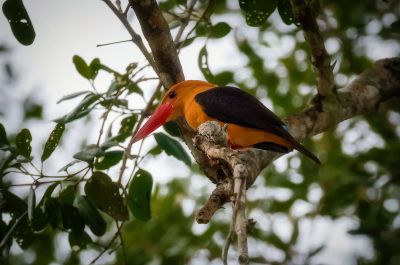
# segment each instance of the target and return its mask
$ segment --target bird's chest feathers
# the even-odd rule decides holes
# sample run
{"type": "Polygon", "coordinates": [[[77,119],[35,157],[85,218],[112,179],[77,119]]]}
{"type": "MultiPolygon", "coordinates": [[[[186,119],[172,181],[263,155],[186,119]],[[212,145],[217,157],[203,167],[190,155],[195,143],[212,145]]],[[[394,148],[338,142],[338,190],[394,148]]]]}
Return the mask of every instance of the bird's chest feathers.
{"type": "Polygon", "coordinates": [[[216,120],[205,114],[205,113],[202,109],[202,107],[193,99],[192,98],[185,106],[184,114],[186,121],[193,130],[197,130],[198,127],[203,123],[209,121],[216,120]]]}

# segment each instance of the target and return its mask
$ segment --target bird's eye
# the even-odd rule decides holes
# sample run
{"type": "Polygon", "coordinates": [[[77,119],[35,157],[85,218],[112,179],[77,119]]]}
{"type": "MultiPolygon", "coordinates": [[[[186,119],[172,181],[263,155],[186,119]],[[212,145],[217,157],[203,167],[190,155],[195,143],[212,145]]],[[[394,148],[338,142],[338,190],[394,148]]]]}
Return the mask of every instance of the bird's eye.
{"type": "Polygon", "coordinates": [[[176,97],[176,92],[175,91],[171,91],[168,95],[169,98],[172,99],[176,97]]]}

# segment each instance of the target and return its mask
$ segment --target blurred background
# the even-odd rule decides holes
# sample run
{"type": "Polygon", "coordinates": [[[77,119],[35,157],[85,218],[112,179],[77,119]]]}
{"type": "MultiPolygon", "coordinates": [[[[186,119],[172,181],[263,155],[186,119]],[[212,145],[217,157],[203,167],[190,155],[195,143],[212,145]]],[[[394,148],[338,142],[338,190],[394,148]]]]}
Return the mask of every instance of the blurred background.
{"type": "MultiPolygon", "coordinates": [[[[321,158],[322,166],[318,167],[295,152],[280,158],[263,172],[248,193],[248,216],[256,221],[255,229],[249,238],[249,253],[253,264],[400,264],[400,140],[400,103],[397,98],[379,106],[376,111],[340,123],[336,129],[308,139],[305,144],[321,158]]],[[[72,110],[79,101],[56,102],[65,95],[93,88],[76,70],[71,58],[77,54],[89,62],[95,58],[116,71],[123,72],[130,63],[145,64],[145,60],[136,46],[129,42],[99,47],[98,44],[130,39],[129,35],[115,16],[101,0],[77,1],[42,0],[38,1],[23,1],[36,31],[36,39],[31,46],[23,46],[16,41],[4,16],[0,14],[0,121],[11,136],[26,127],[32,132],[32,154],[40,154],[56,119],[72,110]]],[[[235,85],[255,95],[281,118],[303,109],[316,93],[315,76],[311,68],[309,50],[300,29],[294,25],[286,25],[276,10],[261,27],[249,27],[237,1],[221,1],[211,4],[211,25],[226,22],[231,28],[223,37],[217,36],[206,38],[200,29],[194,32],[195,40],[179,52],[186,79],[206,79],[198,62],[200,50],[205,46],[208,52],[208,66],[217,82],[235,85]]],[[[154,152],[158,143],[150,136],[143,144],[143,159],[139,166],[152,174],[154,182],[152,197],[152,219],[146,222],[134,219],[126,223],[123,231],[129,264],[221,264],[220,253],[229,228],[232,213],[229,205],[219,211],[208,225],[198,225],[193,218],[206,199],[214,187],[193,162],[190,166],[162,152],[154,152]]],[[[369,68],[375,60],[400,55],[400,6],[398,1],[339,1],[321,1],[318,22],[334,67],[335,81],[339,89],[347,85],[356,75],[369,68]]],[[[1,264],[90,264],[115,233],[110,223],[106,236],[99,238],[88,232],[92,239],[80,249],[71,249],[67,233],[48,226],[36,235],[32,245],[23,250],[15,241],[11,247],[9,258],[1,264]]],[[[59,147],[46,164],[44,170],[53,173],[72,160],[72,156],[86,145],[96,143],[102,111],[94,111],[88,116],[68,125],[59,147]]],[[[144,101],[137,94],[127,97],[129,109],[141,109],[154,92],[157,81],[151,80],[142,85],[144,101]]],[[[185,11],[186,1],[158,1],[172,25],[173,19],[168,13],[180,14],[185,11]]],[[[122,264],[123,258],[117,243],[99,259],[96,264],[122,264]]],[[[96,89],[106,91],[114,79],[112,75],[101,72],[95,80],[96,89]]],[[[27,175],[7,174],[0,183],[25,184],[32,180],[27,175]]],[[[9,188],[24,199],[28,195],[29,185],[9,188]]],[[[108,174],[115,180],[119,171],[118,165],[108,170],[108,174]]],[[[139,33],[140,27],[131,11],[128,18],[139,33]]],[[[235,265],[237,252],[233,249],[230,253],[230,262],[235,265]]],[[[207,1],[198,1],[195,9],[204,10],[207,1]]],[[[156,77],[148,68],[142,72],[148,77],[156,77]]],[[[2,216],[6,223],[11,219],[5,212],[2,216]]],[[[187,31],[197,22],[191,21],[187,31]]]]}

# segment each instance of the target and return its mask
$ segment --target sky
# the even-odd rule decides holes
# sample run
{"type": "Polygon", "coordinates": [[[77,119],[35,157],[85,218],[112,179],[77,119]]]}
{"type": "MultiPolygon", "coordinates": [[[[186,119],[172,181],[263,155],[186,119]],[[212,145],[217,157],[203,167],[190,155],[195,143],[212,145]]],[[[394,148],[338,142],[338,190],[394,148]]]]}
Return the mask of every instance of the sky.
{"type": "MultiPolygon", "coordinates": [[[[64,95],[90,88],[89,83],[77,73],[72,62],[72,57],[76,54],[89,61],[98,56],[104,64],[122,72],[130,62],[143,62],[144,58],[136,47],[131,43],[113,45],[97,48],[98,44],[129,39],[129,35],[114,15],[102,1],[96,0],[79,1],[75,0],[40,0],[38,1],[24,1],[36,32],[36,38],[32,46],[21,46],[14,38],[5,17],[0,14],[0,43],[5,43],[12,48],[12,60],[16,67],[20,80],[15,86],[16,92],[9,92],[11,97],[19,99],[28,94],[46,103],[44,121],[26,124],[33,131],[34,139],[34,149],[38,150],[54,125],[51,120],[64,114],[77,103],[55,103],[64,95]]],[[[336,221],[321,218],[316,225],[308,222],[303,224],[305,230],[310,230],[308,234],[303,235],[304,244],[299,248],[305,248],[309,242],[316,242],[327,239],[329,249],[315,262],[323,262],[327,264],[342,264],[340,257],[344,260],[350,255],[370,252],[371,247],[369,242],[364,238],[349,237],[345,231],[355,225],[351,221],[343,219],[336,221]],[[331,234],[330,238],[326,238],[328,229],[331,234]]],[[[229,45],[233,40],[232,34],[227,38],[209,43],[210,64],[213,69],[222,69],[228,63],[231,68],[238,68],[246,63],[235,51],[234,45],[229,45]]],[[[144,162],[143,167],[152,171],[156,182],[161,184],[173,177],[189,177],[190,171],[180,162],[166,155],[162,155],[157,158],[157,163],[151,159],[144,162]]],[[[197,54],[204,43],[201,39],[188,49],[184,49],[180,55],[181,62],[187,79],[203,79],[202,75],[197,66],[197,54]]],[[[275,43],[267,52],[279,56],[285,53],[285,49],[291,49],[291,41],[287,39],[280,43],[275,43]]],[[[65,157],[66,161],[81,146],[77,144],[64,146],[65,154],[57,154],[65,157]]],[[[107,87],[111,80],[104,74],[96,84],[100,87],[107,87]]],[[[15,120],[16,116],[8,115],[6,121],[16,131],[19,125],[15,120]]],[[[390,52],[386,49],[372,49],[378,57],[391,56],[390,52]]],[[[71,130],[69,136],[71,140],[82,137],[82,132],[71,130]]],[[[272,222],[261,212],[259,216],[261,225],[265,222],[272,222]]],[[[284,236],[286,227],[275,224],[276,230],[284,236]]],[[[134,18],[132,17],[134,28],[141,32],[134,18]]],[[[97,129],[91,129],[88,134],[94,137],[97,129]]],[[[154,141],[150,138],[146,146],[151,146],[154,141]]],[[[148,92],[144,91],[147,96],[151,94],[150,87],[148,92]]],[[[275,67],[272,59],[269,67],[275,67]]],[[[285,160],[276,162],[285,164],[285,160]]],[[[129,102],[133,105],[142,103],[129,102]]],[[[305,209],[303,204],[299,209],[305,209]]]]}

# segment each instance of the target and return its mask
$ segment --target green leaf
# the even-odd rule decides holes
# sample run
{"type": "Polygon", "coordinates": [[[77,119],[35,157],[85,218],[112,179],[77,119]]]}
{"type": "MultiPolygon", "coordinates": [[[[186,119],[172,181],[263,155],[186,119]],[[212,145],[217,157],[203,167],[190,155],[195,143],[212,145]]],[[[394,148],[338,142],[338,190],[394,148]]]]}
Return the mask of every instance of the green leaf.
{"type": "Polygon", "coordinates": [[[12,193],[6,190],[0,190],[1,194],[1,198],[2,208],[1,207],[2,212],[6,212],[10,213],[11,217],[14,219],[18,218],[20,216],[27,211],[27,205],[24,200],[12,193]]]}
{"type": "Polygon", "coordinates": [[[212,38],[221,38],[227,35],[231,30],[231,28],[227,23],[223,22],[220,22],[210,28],[209,37],[212,38]]]}
{"type": "Polygon", "coordinates": [[[182,41],[178,43],[177,43],[176,47],[179,48],[183,48],[188,46],[193,43],[193,41],[198,37],[196,36],[189,38],[182,41]]]}
{"type": "Polygon", "coordinates": [[[41,207],[37,206],[34,211],[34,213],[32,221],[32,229],[37,232],[41,231],[42,230],[47,226],[48,222],[47,218],[43,211],[41,207]]]}
{"type": "Polygon", "coordinates": [[[28,197],[27,208],[28,218],[30,222],[32,222],[34,215],[35,208],[36,204],[35,190],[31,187],[29,191],[28,197]]]}
{"type": "Polygon", "coordinates": [[[22,199],[10,192],[6,190],[1,190],[0,192],[1,211],[10,213],[12,218],[10,222],[8,231],[7,231],[5,236],[1,238],[1,244],[4,244],[11,236],[15,238],[20,247],[24,249],[30,246],[34,238],[34,234],[32,228],[29,223],[27,215],[27,205],[22,199]]]}
{"type": "Polygon", "coordinates": [[[73,204],[77,190],[77,188],[75,184],[68,182],[70,183],[63,183],[63,184],[58,197],[60,201],[61,202],[69,204],[73,204]]]}
{"type": "Polygon", "coordinates": [[[200,23],[196,28],[196,36],[206,36],[207,34],[208,28],[209,28],[207,24],[205,23],[200,23]]]}
{"type": "Polygon", "coordinates": [[[95,158],[99,156],[104,155],[104,151],[98,146],[93,144],[92,145],[88,145],[81,151],[73,155],[73,158],[90,163],[92,163],[94,159],[95,158]]]}
{"type": "Polygon", "coordinates": [[[86,116],[91,112],[93,108],[89,108],[77,112],[72,115],[68,115],[60,119],[54,120],[55,122],[59,123],[63,122],[64,123],[69,123],[76,120],[86,116]]]}
{"type": "Polygon", "coordinates": [[[138,94],[142,96],[143,96],[143,92],[142,89],[135,83],[131,82],[127,85],[127,89],[129,92],[129,94],[134,93],[138,94]]]}
{"type": "Polygon", "coordinates": [[[60,210],[59,203],[55,198],[48,197],[46,198],[45,198],[43,206],[44,208],[44,212],[49,222],[53,229],[55,229],[58,227],[59,217],[60,212],[58,211],[60,210]]]}
{"type": "Polygon", "coordinates": [[[0,220],[0,234],[1,242],[3,245],[2,250],[4,254],[4,251],[9,251],[12,245],[12,238],[13,237],[9,236],[6,238],[8,231],[9,233],[8,229],[9,229],[6,223],[1,219],[0,220]]]}
{"type": "Polygon", "coordinates": [[[42,198],[39,203],[35,209],[33,218],[32,222],[32,226],[34,231],[39,231],[45,228],[47,224],[51,221],[52,223],[50,224],[54,227],[57,227],[58,219],[58,214],[56,211],[54,214],[53,210],[58,206],[58,202],[47,202],[51,199],[51,196],[55,188],[61,183],[57,182],[56,182],[48,186],[42,198]]]}
{"type": "Polygon", "coordinates": [[[90,91],[82,91],[74,93],[67,95],[63,96],[60,100],[57,101],[57,104],[67,100],[72,99],[85,94],[94,94],[90,91]]]}
{"type": "Polygon", "coordinates": [[[126,73],[129,75],[131,75],[136,68],[138,67],[138,63],[130,63],[126,68],[126,73]]]}
{"type": "Polygon", "coordinates": [[[200,51],[198,58],[198,66],[205,78],[208,82],[213,82],[214,77],[210,69],[209,70],[208,59],[208,53],[205,45],[200,51]]]}
{"type": "Polygon", "coordinates": [[[148,152],[148,154],[150,154],[154,156],[161,154],[162,151],[159,145],[154,146],[152,149],[151,148],[148,152]]]}
{"type": "Polygon", "coordinates": [[[107,226],[106,222],[96,208],[90,201],[86,196],[82,195],[78,197],[77,198],[75,202],[79,212],[84,221],[95,235],[100,236],[101,236],[106,232],[106,228],[107,226]]]}
{"type": "Polygon", "coordinates": [[[106,152],[103,156],[98,157],[95,163],[95,168],[99,170],[103,170],[108,169],[113,166],[118,164],[121,160],[123,156],[124,152],[122,151],[108,151],[110,152],[106,152]]]}
{"type": "Polygon", "coordinates": [[[133,128],[137,121],[137,115],[135,114],[130,115],[132,116],[125,117],[125,118],[121,120],[121,126],[117,135],[112,138],[118,141],[118,142],[122,142],[128,137],[131,135],[132,135],[133,128]]]}
{"type": "Polygon", "coordinates": [[[81,237],[82,234],[84,230],[85,225],[84,221],[80,215],[78,209],[70,204],[66,203],[61,203],[60,206],[61,212],[61,216],[64,229],[69,230],[71,230],[71,233],[76,237],[81,237]]]}
{"type": "Polygon", "coordinates": [[[72,250],[75,251],[79,251],[86,248],[88,244],[92,243],[92,240],[89,235],[85,232],[83,232],[81,236],[78,237],[74,234],[76,233],[69,233],[69,242],[72,250]]]}
{"type": "Polygon", "coordinates": [[[240,7],[245,14],[246,19],[246,23],[250,26],[255,26],[253,27],[261,26],[273,12],[276,9],[278,0],[267,0],[269,1],[261,0],[239,0],[240,7]]]}
{"type": "Polygon", "coordinates": [[[8,138],[7,140],[7,135],[4,127],[2,123],[0,123],[0,146],[7,145],[9,145],[8,138]]]}
{"type": "Polygon", "coordinates": [[[29,158],[31,153],[32,149],[31,145],[30,145],[32,138],[30,131],[28,129],[24,128],[17,134],[16,139],[16,146],[19,153],[26,158],[29,158]]]}
{"type": "MultiPolygon", "coordinates": [[[[5,172],[8,168],[14,166],[10,163],[13,162],[13,161],[16,156],[15,154],[11,153],[4,152],[0,152],[0,179],[6,175],[8,173],[6,172],[5,172]]],[[[1,202],[0,204],[1,206],[1,202]]]]}
{"type": "Polygon", "coordinates": [[[11,27],[11,29],[15,37],[20,43],[24,45],[28,45],[32,44],[34,40],[36,35],[31,21],[29,16],[25,8],[22,0],[8,0],[4,2],[2,8],[5,16],[11,27]]]}
{"type": "Polygon", "coordinates": [[[48,186],[42,198],[39,203],[35,209],[33,218],[32,223],[32,227],[34,231],[40,231],[44,229],[48,223],[49,221],[47,217],[45,206],[45,202],[50,198],[54,190],[59,184],[59,182],[56,182],[48,186]]]}
{"type": "Polygon", "coordinates": [[[24,119],[42,119],[43,110],[43,106],[40,104],[34,101],[30,98],[29,98],[25,100],[23,104],[24,108],[24,119]]]}
{"type": "Polygon", "coordinates": [[[68,115],[56,120],[56,122],[61,122],[68,123],[72,121],[80,118],[89,114],[92,109],[90,108],[89,107],[98,100],[101,96],[96,94],[90,94],[86,96],[68,115]]]}
{"type": "Polygon", "coordinates": [[[292,6],[291,5],[290,0],[278,0],[277,8],[280,16],[284,23],[288,25],[289,25],[295,22],[292,10],[292,6]]]}
{"type": "Polygon", "coordinates": [[[169,155],[173,156],[179,160],[180,160],[189,166],[191,165],[191,161],[189,156],[182,146],[179,142],[163,133],[155,133],[154,136],[156,141],[161,148],[169,155]]]}
{"type": "Polygon", "coordinates": [[[227,85],[229,83],[233,82],[234,76],[233,72],[228,71],[224,71],[219,73],[214,76],[214,83],[215,83],[221,86],[227,85]]]}
{"type": "Polygon", "coordinates": [[[70,162],[66,165],[58,170],[58,172],[67,171],[69,167],[70,167],[78,163],[83,162],[79,160],[74,160],[70,162]]]}
{"type": "Polygon", "coordinates": [[[53,130],[49,136],[46,143],[42,154],[41,159],[42,162],[48,159],[54,151],[59,143],[65,128],[65,124],[63,123],[58,123],[53,130]]]}
{"type": "Polygon", "coordinates": [[[182,137],[179,127],[177,123],[178,122],[173,121],[169,121],[163,125],[164,130],[169,134],[172,136],[178,137],[182,137]]]}
{"type": "Polygon", "coordinates": [[[112,217],[117,220],[123,221],[128,219],[128,212],[122,197],[119,192],[118,184],[113,182],[110,177],[106,174],[97,170],[85,184],[85,193],[91,202],[97,207],[104,212],[108,214],[112,217]]]}
{"type": "Polygon", "coordinates": [[[15,228],[15,232],[14,230],[13,236],[18,244],[22,249],[27,249],[34,241],[35,234],[34,233],[31,226],[30,226],[28,218],[26,214],[22,215],[17,221],[20,221],[16,224],[15,228]]]}
{"type": "Polygon", "coordinates": [[[150,204],[153,181],[151,174],[143,169],[139,169],[136,173],[129,186],[128,195],[128,205],[131,212],[135,217],[143,221],[148,221],[151,217],[151,204],[150,204]]]}
{"type": "Polygon", "coordinates": [[[91,79],[95,79],[98,73],[98,72],[101,68],[101,63],[99,58],[94,58],[91,62],[89,66],[91,73],[91,79]]]}
{"type": "Polygon", "coordinates": [[[105,151],[110,148],[113,147],[120,145],[118,143],[118,142],[113,140],[113,138],[109,138],[109,139],[105,141],[105,142],[100,145],[100,148],[105,151]]]}
{"type": "Polygon", "coordinates": [[[92,71],[85,61],[79,56],[78,55],[74,55],[73,58],[73,62],[75,66],[76,69],[80,75],[87,79],[92,79],[92,71]]]}
{"type": "Polygon", "coordinates": [[[49,185],[44,194],[40,202],[39,201],[39,205],[42,205],[44,202],[46,198],[50,198],[55,188],[61,183],[58,182],[56,182],[49,185]]]}

